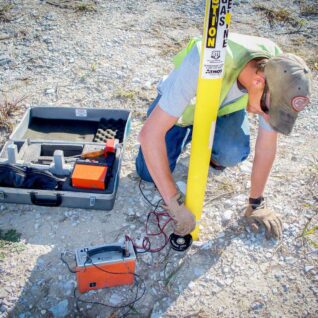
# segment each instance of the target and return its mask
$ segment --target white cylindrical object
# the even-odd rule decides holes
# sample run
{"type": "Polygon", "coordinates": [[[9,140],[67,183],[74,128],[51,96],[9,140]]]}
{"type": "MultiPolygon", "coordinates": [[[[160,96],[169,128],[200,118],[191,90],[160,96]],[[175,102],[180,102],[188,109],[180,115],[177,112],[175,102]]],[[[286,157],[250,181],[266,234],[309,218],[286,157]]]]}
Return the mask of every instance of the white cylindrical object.
{"type": "Polygon", "coordinates": [[[17,145],[15,144],[10,144],[10,146],[9,144],[7,148],[8,162],[11,164],[16,164],[17,160],[18,151],[17,149],[17,145]]]}

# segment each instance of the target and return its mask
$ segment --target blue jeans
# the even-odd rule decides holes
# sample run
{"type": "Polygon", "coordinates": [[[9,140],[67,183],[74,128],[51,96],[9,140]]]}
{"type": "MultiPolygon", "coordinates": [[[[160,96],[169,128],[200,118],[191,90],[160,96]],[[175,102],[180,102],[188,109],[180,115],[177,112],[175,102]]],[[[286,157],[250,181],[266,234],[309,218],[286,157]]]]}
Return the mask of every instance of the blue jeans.
{"type": "MultiPolygon", "coordinates": [[[[245,110],[242,110],[217,118],[211,159],[219,165],[225,167],[229,167],[234,166],[243,161],[247,158],[250,152],[250,138],[248,118],[247,114],[245,110]]],[[[192,132],[193,126],[182,127],[174,126],[166,133],[166,146],[170,169],[172,173],[176,167],[177,159],[185,147],[192,140],[192,132]]],[[[140,147],[136,162],[136,170],[141,179],[149,182],[153,182],[144,159],[144,156],[140,147]]],[[[160,98],[160,94],[150,106],[147,112],[148,117],[152,111],[159,102],[160,98]]]]}

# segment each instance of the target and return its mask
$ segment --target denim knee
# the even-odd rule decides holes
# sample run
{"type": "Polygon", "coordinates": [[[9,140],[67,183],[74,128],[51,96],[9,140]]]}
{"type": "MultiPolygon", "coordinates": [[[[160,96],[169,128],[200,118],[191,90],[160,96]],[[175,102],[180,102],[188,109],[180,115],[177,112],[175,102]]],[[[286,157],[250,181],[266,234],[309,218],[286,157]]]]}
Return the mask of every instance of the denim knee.
{"type": "Polygon", "coordinates": [[[248,156],[250,152],[250,147],[249,143],[243,146],[239,147],[234,147],[222,150],[219,153],[215,154],[212,153],[212,158],[217,164],[222,166],[225,167],[231,167],[235,166],[246,159],[248,156]]]}
{"type": "Polygon", "coordinates": [[[139,152],[135,161],[136,171],[140,178],[145,181],[149,182],[153,182],[153,180],[149,172],[145,161],[143,156],[141,148],[139,148],[139,152]]]}

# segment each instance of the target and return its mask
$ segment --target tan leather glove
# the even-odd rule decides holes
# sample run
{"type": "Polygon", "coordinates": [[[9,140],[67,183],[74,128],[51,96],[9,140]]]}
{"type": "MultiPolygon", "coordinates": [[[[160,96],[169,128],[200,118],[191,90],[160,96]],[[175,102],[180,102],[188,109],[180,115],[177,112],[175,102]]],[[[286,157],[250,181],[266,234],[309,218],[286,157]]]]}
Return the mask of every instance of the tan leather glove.
{"type": "Polygon", "coordinates": [[[283,226],[282,221],[280,215],[272,211],[267,208],[264,202],[257,206],[249,204],[245,212],[245,216],[248,224],[253,232],[257,233],[261,224],[265,227],[265,233],[266,239],[270,239],[272,237],[276,239],[281,239],[282,235],[283,226]]]}
{"type": "Polygon", "coordinates": [[[188,210],[184,204],[184,200],[183,199],[182,194],[178,193],[173,197],[170,200],[168,204],[164,206],[168,211],[169,215],[171,216],[175,223],[175,228],[174,233],[181,236],[184,236],[192,232],[195,228],[196,224],[194,215],[188,210]]]}

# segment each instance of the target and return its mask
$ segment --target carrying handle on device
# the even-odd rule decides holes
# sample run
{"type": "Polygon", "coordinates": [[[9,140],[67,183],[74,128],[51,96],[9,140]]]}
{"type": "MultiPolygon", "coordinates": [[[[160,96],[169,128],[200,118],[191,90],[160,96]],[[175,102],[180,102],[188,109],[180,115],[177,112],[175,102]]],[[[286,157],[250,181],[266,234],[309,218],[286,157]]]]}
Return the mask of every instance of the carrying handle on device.
{"type": "Polygon", "coordinates": [[[89,258],[97,254],[103,253],[106,252],[120,252],[124,257],[126,254],[126,252],[124,248],[120,246],[115,246],[115,245],[113,246],[106,246],[100,247],[93,249],[87,251],[87,255],[89,258]]]}
{"type": "Polygon", "coordinates": [[[30,193],[30,197],[32,204],[40,206],[55,207],[57,207],[61,205],[62,201],[62,197],[60,194],[56,194],[56,198],[49,199],[47,198],[43,199],[39,198],[36,197],[36,193],[32,192],[30,193]]]}

